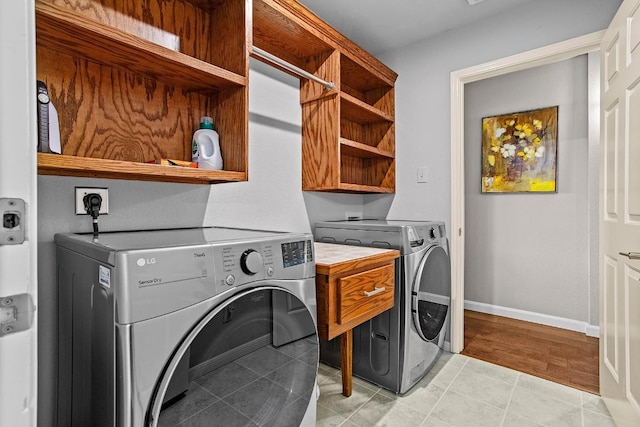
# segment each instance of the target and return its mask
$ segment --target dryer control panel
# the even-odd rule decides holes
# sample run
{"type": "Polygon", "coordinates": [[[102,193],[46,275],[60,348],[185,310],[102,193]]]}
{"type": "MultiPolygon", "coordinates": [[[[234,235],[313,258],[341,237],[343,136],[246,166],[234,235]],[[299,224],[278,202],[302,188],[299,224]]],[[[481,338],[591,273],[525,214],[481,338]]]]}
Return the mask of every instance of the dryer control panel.
{"type": "Polygon", "coordinates": [[[233,286],[239,286],[260,280],[278,280],[310,278],[315,276],[315,268],[313,252],[313,242],[311,238],[256,242],[246,244],[239,244],[214,246],[214,257],[216,261],[216,268],[218,273],[216,277],[216,286],[219,286],[221,291],[233,286]]]}

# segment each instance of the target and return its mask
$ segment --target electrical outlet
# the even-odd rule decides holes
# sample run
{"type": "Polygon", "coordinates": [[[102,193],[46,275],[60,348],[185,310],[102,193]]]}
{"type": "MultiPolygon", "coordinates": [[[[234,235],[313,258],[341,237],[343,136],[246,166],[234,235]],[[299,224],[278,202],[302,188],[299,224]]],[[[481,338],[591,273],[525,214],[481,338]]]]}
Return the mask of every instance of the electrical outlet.
{"type": "Polygon", "coordinates": [[[346,212],[345,215],[345,219],[348,220],[359,220],[363,219],[363,215],[362,212],[346,212]]]}
{"type": "Polygon", "coordinates": [[[417,183],[427,183],[428,181],[428,170],[426,166],[422,166],[424,167],[418,167],[417,170],[417,183]]]}
{"type": "Polygon", "coordinates": [[[109,210],[108,189],[109,188],[75,187],[75,213],[78,215],[88,215],[85,208],[83,199],[85,195],[95,193],[101,195],[102,201],[99,213],[101,215],[108,214],[109,210]]]}

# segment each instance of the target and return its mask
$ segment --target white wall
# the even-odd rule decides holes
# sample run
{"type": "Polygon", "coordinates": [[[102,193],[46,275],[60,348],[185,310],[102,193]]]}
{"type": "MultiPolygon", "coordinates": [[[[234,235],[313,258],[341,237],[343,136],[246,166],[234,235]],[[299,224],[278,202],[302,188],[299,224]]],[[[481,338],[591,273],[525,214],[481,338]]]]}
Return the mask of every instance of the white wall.
{"type": "Polygon", "coordinates": [[[412,218],[444,220],[450,229],[450,73],[454,71],[600,30],[606,28],[619,5],[621,0],[538,0],[491,18],[394,51],[384,52],[377,56],[399,74],[396,86],[396,193],[390,205],[388,217],[393,219],[412,218]],[[429,182],[425,184],[416,184],[416,171],[418,166],[428,166],[429,182]]]}
{"type": "Polygon", "coordinates": [[[588,171],[589,165],[587,56],[583,55],[566,61],[475,82],[465,85],[465,208],[466,227],[465,254],[465,300],[585,322],[589,321],[588,238],[588,171]],[[538,194],[526,193],[498,194],[480,192],[482,129],[481,118],[558,105],[557,193],[538,194]]]}

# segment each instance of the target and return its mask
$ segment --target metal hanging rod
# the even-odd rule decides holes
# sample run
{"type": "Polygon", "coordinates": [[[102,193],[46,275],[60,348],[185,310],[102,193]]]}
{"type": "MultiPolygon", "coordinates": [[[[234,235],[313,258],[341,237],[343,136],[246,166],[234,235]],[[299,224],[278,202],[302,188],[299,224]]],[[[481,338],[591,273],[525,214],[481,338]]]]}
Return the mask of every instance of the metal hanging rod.
{"type": "Polygon", "coordinates": [[[312,80],[323,85],[327,91],[332,90],[335,86],[333,82],[328,82],[294,65],[287,62],[282,59],[263,50],[257,47],[253,46],[252,49],[252,53],[257,56],[292,72],[304,78],[312,80]]]}

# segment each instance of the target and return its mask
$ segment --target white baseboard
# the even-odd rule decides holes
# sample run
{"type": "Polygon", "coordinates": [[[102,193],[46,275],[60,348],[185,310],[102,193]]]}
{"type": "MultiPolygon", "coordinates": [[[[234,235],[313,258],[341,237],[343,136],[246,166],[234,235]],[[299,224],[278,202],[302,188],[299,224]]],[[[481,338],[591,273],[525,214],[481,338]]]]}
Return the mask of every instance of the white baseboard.
{"type": "Polygon", "coordinates": [[[600,326],[587,324],[586,327],[586,334],[587,336],[599,338],[600,332],[600,328],[598,327],[600,326]]]}
{"type": "Polygon", "coordinates": [[[469,310],[511,318],[569,330],[584,333],[589,336],[595,337],[599,337],[599,326],[595,325],[591,325],[586,322],[543,314],[489,304],[465,300],[464,307],[469,310]]]}

